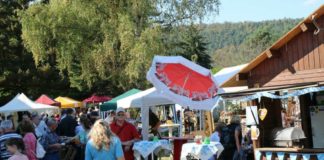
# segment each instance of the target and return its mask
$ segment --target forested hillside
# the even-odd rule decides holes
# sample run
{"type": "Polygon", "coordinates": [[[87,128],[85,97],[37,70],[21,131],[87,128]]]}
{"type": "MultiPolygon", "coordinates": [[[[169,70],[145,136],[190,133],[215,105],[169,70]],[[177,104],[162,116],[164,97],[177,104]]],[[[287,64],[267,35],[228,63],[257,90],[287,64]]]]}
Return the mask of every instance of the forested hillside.
{"type": "Polygon", "coordinates": [[[218,69],[224,67],[236,65],[248,62],[256,56],[262,51],[269,46],[298,23],[302,20],[300,19],[283,19],[281,20],[277,20],[258,22],[225,23],[219,24],[204,25],[202,30],[202,34],[206,39],[207,42],[209,42],[208,51],[211,56],[213,60],[213,66],[218,69]]]}

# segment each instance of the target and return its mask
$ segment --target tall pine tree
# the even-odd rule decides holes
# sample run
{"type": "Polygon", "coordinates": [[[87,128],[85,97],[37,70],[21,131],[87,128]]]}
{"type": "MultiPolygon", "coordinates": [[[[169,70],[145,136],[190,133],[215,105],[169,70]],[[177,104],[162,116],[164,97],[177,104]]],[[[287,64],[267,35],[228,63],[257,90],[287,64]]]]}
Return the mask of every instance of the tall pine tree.
{"type": "Polygon", "coordinates": [[[201,34],[199,30],[193,25],[189,25],[185,30],[180,39],[180,41],[177,45],[180,49],[178,50],[178,54],[190,60],[194,61],[198,64],[206,68],[210,69],[211,67],[211,63],[212,63],[210,55],[207,52],[207,48],[208,44],[205,39],[201,34]]]}

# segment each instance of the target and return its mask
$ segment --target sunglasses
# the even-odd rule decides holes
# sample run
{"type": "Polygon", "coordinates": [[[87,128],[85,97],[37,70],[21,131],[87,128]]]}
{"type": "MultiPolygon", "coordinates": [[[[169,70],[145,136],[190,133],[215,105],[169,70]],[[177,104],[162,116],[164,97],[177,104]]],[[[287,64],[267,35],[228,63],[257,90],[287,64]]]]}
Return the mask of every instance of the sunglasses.
{"type": "Polygon", "coordinates": [[[117,116],[121,117],[125,115],[124,113],[119,113],[121,114],[117,114],[117,116]]]}

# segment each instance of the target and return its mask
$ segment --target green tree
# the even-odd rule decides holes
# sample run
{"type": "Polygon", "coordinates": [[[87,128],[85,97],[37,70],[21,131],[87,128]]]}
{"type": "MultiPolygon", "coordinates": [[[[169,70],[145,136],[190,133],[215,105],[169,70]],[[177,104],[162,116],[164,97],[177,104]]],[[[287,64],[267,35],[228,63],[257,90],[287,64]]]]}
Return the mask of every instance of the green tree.
{"type": "Polygon", "coordinates": [[[145,79],[145,74],[154,55],[164,55],[167,53],[165,45],[169,43],[164,36],[164,32],[170,28],[203,18],[206,13],[212,11],[218,11],[219,0],[195,0],[191,1],[183,0],[114,0],[104,1],[96,0],[92,1],[76,0],[51,0],[47,3],[35,3],[29,7],[26,11],[20,12],[22,27],[22,38],[27,49],[32,52],[37,67],[41,67],[49,64],[50,57],[54,57],[55,61],[54,65],[60,72],[62,76],[67,77],[72,87],[82,91],[88,91],[95,88],[108,93],[114,93],[134,87],[141,88],[145,88],[149,85],[145,79]]]}
{"type": "Polygon", "coordinates": [[[261,52],[266,49],[266,48],[271,46],[271,45],[274,41],[275,40],[273,35],[269,27],[264,27],[260,28],[249,37],[248,38],[246,43],[251,47],[253,47],[255,48],[257,52],[261,52]]]}
{"type": "Polygon", "coordinates": [[[33,64],[32,56],[28,53],[27,53],[22,44],[22,41],[20,37],[21,33],[21,26],[19,22],[18,16],[16,14],[17,10],[20,10],[28,7],[28,0],[24,1],[0,1],[0,95],[2,103],[6,101],[16,94],[20,92],[26,91],[26,84],[30,81],[33,71],[29,68],[32,68],[33,64]]]}
{"type": "Polygon", "coordinates": [[[69,82],[64,78],[59,75],[57,69],[48,64],[55,64],[50,56],[48,63],[38,68],[35,65],[32,54],[25,49],[21,38],[21,26],[17,12],[28,8],[30,0],[12,1],[7,0],[5,1],[0,1],[0,104],[5,103],[18,93],[25,93],[31,98],[37,98],[41,94],[45,93],[51,96],[56,96],[61,94],[70,95],[76,91],[69,89],[69,82]]]}
{"type": "Polygon", "coordinates": [[[201,34],[197,27],[193,25],[189,25],[191,26],[186,27],[181,36],[180,40],[176,45],[175,47],[179,47],[178,52],[175,52],[178,54],[190,60],[194,61],[198,64],[206,68],[211,68],[211,58],[210,56],[207,52],[207,46],[209,44],[205,42],[205,39],[201,34]]]}
{"type": "Polygon", "coordinates": [[[205,29],[201,30],[202,34],[206,39],[209,43],[208,48],[208,52],[211,56],[213,61],[213,67],[220,68],[247,63],[254,58],[273,43],[285,33],[287,32],[302,19],[282,19],[280,20],[276,20],[257,22],[248,22],[230,23],[228,22],[221,24],[218,23],[209,25],[201,25],[205,29]]]}

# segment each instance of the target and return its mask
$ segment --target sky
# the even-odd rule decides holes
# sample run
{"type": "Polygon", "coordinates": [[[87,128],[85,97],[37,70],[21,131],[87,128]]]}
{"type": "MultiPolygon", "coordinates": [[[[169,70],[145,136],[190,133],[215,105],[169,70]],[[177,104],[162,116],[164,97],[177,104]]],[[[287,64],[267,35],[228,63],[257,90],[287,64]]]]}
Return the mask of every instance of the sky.
{"type": "Polygon", "coordinates": [[[219,7],[219,15],[209,15],[206,21],[207,23],[211,23],[220,22],[218,23],[227,22],[231,22],[254,21],[258,21],[278,19],[287,18],[303,18],[309,15],[322,5],[324,4],[324,0],[220,0],[221,4],[219,7]]]}

